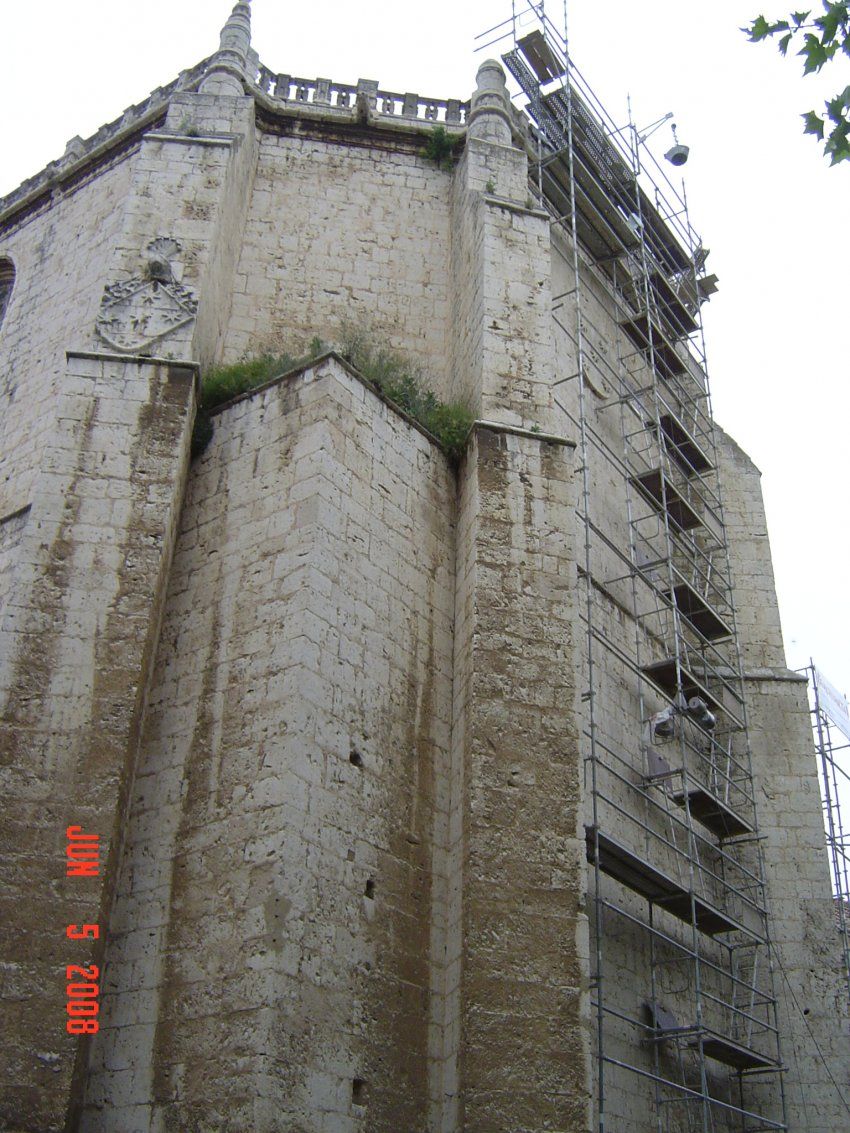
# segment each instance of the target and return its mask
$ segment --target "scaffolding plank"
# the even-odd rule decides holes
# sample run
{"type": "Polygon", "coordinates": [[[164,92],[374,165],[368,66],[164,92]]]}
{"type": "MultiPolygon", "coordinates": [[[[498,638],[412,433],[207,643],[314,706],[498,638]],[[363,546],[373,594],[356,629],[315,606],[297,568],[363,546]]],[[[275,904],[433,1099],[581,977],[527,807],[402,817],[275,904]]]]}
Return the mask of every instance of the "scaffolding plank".
{"type": "Polygon", "coordinates": [[[642,314],[619,324],[636,346],[644,352],[648,352],[651,344],[653,349],[655,366],[661,376],[667,378],[678,376],[686,373],[686,364],[673,347],[664,340],[663,332],[657,322],[642,314]]]}
{"type": "MultiPolygon", "coordinates": [[[[696,696],[704,700],[712,711],[721,711],[737,726],[743,726],[742,720],[725,704],[720,702],[717,697],[710,693],[704,684],[680,662],[679,667],[682,684],[682,692],[686,699],[696,696]]],[[[642,666],[641,671],[672,700],[678,693],[676,661],[674,657],[668,657],[658,661],[642,666]]]]}
{"type": "Polygon", "coordinates": [[[703,598],[695,588],[685,581],[681,581],[673,586],[673,590],[667,592],[668,599],[672,599],[680,613],[705,639],[712,641],[719,641],[732,637],[732,630],[703,598]]]}
{"type": "Polygon", "coordinates": [[[599,868],[605,873],[687,924],[694,923],[698,930],[709,936],[740,931],[756,936],[754,932],[703,898],[695,894],[632,850],[594,827],[586,827],[587,860],[594,863],[597,840],[599,848],[599,868]]]}
{"type": "Polygon", "coordinates": [[[643,496],[660,512],[666,511],[673,523],[683,530],[689,530],[703,524],[701,518],[684,497],[674,486],[662,469],[656,468],[632,478],[632,482],[637,486],[643,496]]]}
{"type": "Polygon", "coordinates": [[[535,30],[517,41],[517,46],[522,52],[540,82],[545,84],[566,74],[564,67],[560,64],[540,30],[535,30]]]}
{"type": "MultiPolygon", "coordinates": [[[[638,239],[622,211],[614,205],[601,185],[585,168],[579,159],[574,162],[576,193],[576,225],[580,241],[597,261],[607,261],[638,245],[638,239]]],[[[560,155],[543,166],[543,183],[545,195],[554,205],[559,215],[568,216],[571,210],[569,182],[569,169],[565,155],[560,155]]]]}
{"type": "Polygon", "coordinates": [[[678,805],[684,806],[686,801],[690,815],[720,838],[753,833],[753,827],[741,817],[730,807],[702,786],[688,784],[687,789],[676,791],[671,796],[678,805]]]}
{"type": "Polygon", "coordinates": [[[633,203],[629,211],[638,212],[637,192],[638,188],[634,173],[614,147],[601,124],[589,110],[574,88],[562,86],[544,96],[542,101],[545,110],[560,126],[562,132],[567,133],[567,124],[571,122],[574,153],[597,178],[607,191],[622,203],[624,197],[633,203]]]}
{"type": "Polygon", "coordinates": [[[680,421],[672,414],[664,414],[659,419],[665,446],[668,452],[688,476],[709,471],[713,466],[708,456],[680,421]]]}
{"type": "Polygon", "coordinates": [[[673,1013],[657,1003],[647,1002],[645,1005],[655,1032],[655,1041],[687,1040],[686,1044],[690,1049],[702,1050],[705,1057],[715,1060],[740,1071],[778,1069],[778,1063],[750,1046],[733,1039],[714,1030],[699,1026],[693,1023],[682,1025],[673,1013]]]}
{"type": "MultiPolygon", "coordinates": [[[[626,847],[600,831],[598,835],[600,869],[650,901],[657,902],[663,898],[671,899],[681,895],[683,891],[679,884],[626,847]]],[[[594,863],[596,832],[593,827],[586,827],[587,859],[594,863]]]]}
{"type": "Polygon", "coordinates": [[[704,1056],[740,1071],[778,1069],[776,1061],[745,1045],[714,1032],[708,1032],[687,1044],[695,1049],[701,1048],[704,1056]]]}
{"type": "Polygon", "coordinates": [[[650,278],[660,313],[670,325],[674,332],[674,337],[678,338],[688,336],[698,329],[698,323],[691,311],[682,299],[679,293],[668,280],[659,272],[653,272],[650,278]]]}
{"type": "MultiPolygon", "coordinates": [[[[693,916],[696,927],[708,937],[736,931],[749,931],[744,925],[729,916],[704,899],[694,895],[693,902],[693,916]]],[[[683,890],[681,895],[659,901],[659,905],[687,924],[691,924],[692,908],[690,891],[683,890]]]]}
{"type": "MultiPolygon", "coordinates": [[[[678,691],[676,661],[674,657],[667,657],[662,660],[642,666],[642,672],[673,700],[678,691]]],[[[701,697],[712,710],[723,708],[721,704],[689,670],[680,661],[679,670],[681,674],[682,692],[687,699],[696,696],[701,697]]]]}

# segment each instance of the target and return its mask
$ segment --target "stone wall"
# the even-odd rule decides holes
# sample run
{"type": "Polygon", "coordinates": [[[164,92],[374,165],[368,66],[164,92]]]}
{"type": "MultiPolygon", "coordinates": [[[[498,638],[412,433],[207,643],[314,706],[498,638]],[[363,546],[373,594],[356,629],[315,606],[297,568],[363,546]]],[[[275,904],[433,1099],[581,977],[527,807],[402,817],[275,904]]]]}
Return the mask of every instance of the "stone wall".
{"type": "Polygon", "coordinates": [[[233,308],[223,352],[227,361],[269,350],[298,352],[315,336],[334,343],[346,325],[364,330],[372,340],[400,350],[424,369],[436,391],[444,394],[449,382],[447,359],[453,319],[449,303],[449,243],[448,200],[452,176],[421,155],[425,135],[386,130],[360,131],[283,117],[272,129],[261,128],[258,165],[241,254],[233,283],[233,308]]]}
{"type": "Polygon", "coordinates": [[[0,522],[0,623],[2,623],[3,610],[8,596],[13,586],[18,550],[29,513],[28,507],[11,514],[0,522]]]}
{"type": "Polygon", "coordinates": [[[463,753],[460,826],[462,845],[462,929],[457,967],[460,984],[460,1097],[456,1129],[488,1129],[527,1133],[543,1128],[573,1133],[589,1128],[590,1087],[584,849],[580,830],[582,794],[576,708],[572,444],[556,438],[481,426],[466,457],[461,494],[456,664],[456,745],[463,753]]]}
{"type": "Polygon", "coordinates": [[[16,280],[0,336],[0,516],[29,504],[41,456],[54,426],[54,411],[68,349],[87,347],[106,279],[107,256],[119,232],[133,165],[133,154],[129,152],[55,194],[46,204],[13,220],[0,234],[0,255],[8,256],[15,264],[16,280]]]}
{"type": "Polygon", "coordinates": [[[752,461],[734,440],[718,428],[717,433],[724,493],[724,518],[730,547],[736,598],[736,611],[742,660],[747,669],[762,666],[785,667],[785,657],[765,513],[760,484],[761,474],[752,461]]]}
{"type": "MultiPolygon", "coordinates": [[[[605,1074],[606,1121],[624,1133],[656,1125],[652,1073],[695,1081],[703,1071],[714,1097],[739,1105],[732,1074],[698,1061],[685,1043],[653,1043],[646,1004],[654,994],[690,1024],[724,980],[681,959],[693,933],[657,907],[655,945],[634,923],[648,916],[646,901],[593,869],[590,901],[583,826],[602,824],[690,885],[690,846],[734,883],[736,866],[684,818],[666,785],[648,783],[647,718],[666,702],[637,671],[661,652],[664,616],[647,613],[658,589],[634,578],[631,537],[659,517],[630,481],[623,436],[638,467],[655,441],[643,406],[614,397],[617,372],[648,384],[646,361],[620,328],[610,277],[581,257],[582,325],[578,330],[570,240],[533,205],[499,65],[482,65],[462,154],[449,170],[425,159],[423,130],[368,114],[368,96],[349,115],[242,94],[238,71],[220,66],[202,92],[175,93],[153,132],[9,228],[0,245],[18,273],[0,344],[4,402],[0,492],[0,600],[6,636],[3,787],[14,801],[4,913],[10,982],[7,1124],[34,1133],[77,1124],[86,1132],[449,1133],[472,1131],[585,1133],[592,1125],[593,995],[605,991],[607,1040],[605,1074]],[[347,325],[406,354],[441,397],[464,400],[480,418],[458,471],[438,446],[332,354],[221,409],[210,448],[187,470],[194,367],[268,350],[298,351],[314,334],[333,341],[347,325]],[[63,350],[90,345],[103,283],[153,282],[145,250],[158,237],[172,247],[167,270],[200,301],[198,312],[157,343],[165,358],[73,352],[66,371],[63,350]],[[91,1046],[56,1033],[62,990],[52,977],[67,957],[52,928],[85,915],[109,927],[105,941],[72,957],[105,962],[102,1030],[91,1046]],[[55,868],[66,815],[101,833],[105,872],[80,895],[55,868]],[[587,502],[572,463],[582,414],[587,431],[587,502]],[[589,956],[588,917],[600,916],[600,953],[589,956]],[[576,536],[586,503],[593,528],[587,553],[576,536]],[[583,405],[579,402],[578,335],[585,361],[583,405]],[[606,758],[588,763],[590,731],[606,758]]],[[[721,436],[727,524],[749,690],[754,764],[778,957],[777,988],[786,1035],[791,1128],[821,1132],[843,1127],[839,976],[802,685],[785,667],[756,471],[743,453],[721,436]]],[[[702,967],[729,965],[727,945],[707,938],[699,944],[702,967]]],[[[692,1105],[667,1104],[667,1128],[691,1128],[692,1105]]]]}
{"type": "Polygon", "coordinates": [[[105,1026],[95,1050],[83,1129],[160,1128],[242,1130],[424,1130],[443,1098],[427,1072],[429,1048],[445,1025],[446,852],[451,712],[454,477],[441,451],[332,358],[219,412],[213,442],[194,470],[182,522],[138,772],[108,952],[105,1026]]]}
{"type": "Polygon", "coordinates": [[[733,440],[720,433],[719,453],[725,482],[731,559],[746,681],[754,784],[756,790],[775,957],[775,986],[779,1003],[783,1058],[788,1069],[784,1082],[790,1128],[823,1133],[845,1127],[850,1119],[850,1066],[846,1057],[850,1027],[841,939],[836,923],[825,843],[824,824],[805,678],[786,669],[758,469],[733,440]]]}
{"type": "Polygon", "coordinates": [[[60,1130],[79,1099],[86,1043],[65,1032],[65,965],[101,964],[128,791],[182,491],[194,405],[194,370],[153,360],[71,354],[56,405],[56,424],[35,485],[34,501],[18,547],[14,583],[5,602],[0,677],[0,767],[4,796],[11,801],[3,828],[2,954],[6,985],[3,1001],[3,1085],[0,1121],[36,1133],[60,1130]],[[93,877],[66,877],[64,854],[69,825],[99,836],[99,869],[93,877]],[[68,939],[67,926],[97,925],[95,938],[68,939]]]}

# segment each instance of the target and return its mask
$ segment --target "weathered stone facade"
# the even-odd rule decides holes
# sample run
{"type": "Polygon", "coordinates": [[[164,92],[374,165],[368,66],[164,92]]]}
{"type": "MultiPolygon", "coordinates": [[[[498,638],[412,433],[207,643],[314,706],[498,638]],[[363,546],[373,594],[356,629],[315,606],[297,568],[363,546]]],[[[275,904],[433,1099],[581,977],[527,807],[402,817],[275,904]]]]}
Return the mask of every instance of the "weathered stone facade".
{"type": "MultiPolygon", "coordinates": [[[[483,63],[470,105],[272,75],[250,51],[250,5],[237,2],[216,53],[0,203],[0,261],[14,264],[14,283],[0,331],[0,668],[2,780],[6,805],[3,899],[3,1073],[0,1128],[10,1132],[229,1133],[586,1133],[602,1124],[621,1131],[727,1129],[722,1108],[740,1087],[771,1129],[783,1127],[777,1086],[709,1064],[696,1116],[687,1091],[659,1117],[654,1082],[694,1053],[633,1024],[659,995],[706,1003],[723,991],[725,944],[710,941],[695,964],[699,989],[659,952],[683,946],[669,908],[655,907],[654,937],[641,932],[647,902],[593,865],[601,844],[585,834],[606,821],[597,776],[608,776],[609,822],[627,829],[639,785],[647,836],[666,818],[680,824],[667,787],[644,788],[642,736],[649,716],[671,704],[623,661],[637,637],[654,644],[615,547],[629,544],[630,500],[618,403],[604,374],[625,343],[613,287],[530,192],[527,123],[510,105],[499,64],[483,63]],[[459,463],[334,350],[216,410],[208,449],[189,458],[199,379],[212,364],[338,336],[350,324],[419,363],[439,397],[465,401],[477,419],[459,463]],[[66,1003],[66,965],[99,967],[97,1033],[66,1034],[66,1003]],[[100,836],[97,876],[65,876],[66,829],[75,825],[100,836]],[[422,155],[436,121],[457,141],[448,169],[422,155]],[[634,765],[617,774],[588,754],[588,737],[601,749],[631,752],[634,765]],[[579,317],[563,305],[578,279],[588,295],[579,317]],[[601,1049],[603,977],[610,1011],[601,1049]]],[[[803,686],[785,667],[756,470],[728,437],[716,443],[745,682],[760,840],[706,845],[726,874],[764,867],[790,1130],[827,1132],[847,1124],[848,1033],[803,686]]],[[[622,365],[639,382],[651,371],[643,355],[622,365]]]]}

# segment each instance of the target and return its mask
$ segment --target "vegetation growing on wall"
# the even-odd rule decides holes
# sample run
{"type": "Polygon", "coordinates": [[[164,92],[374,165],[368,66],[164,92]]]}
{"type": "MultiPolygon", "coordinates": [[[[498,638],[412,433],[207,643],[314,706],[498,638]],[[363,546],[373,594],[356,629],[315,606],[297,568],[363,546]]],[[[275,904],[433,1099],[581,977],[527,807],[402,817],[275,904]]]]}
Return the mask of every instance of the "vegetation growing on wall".
{"type": "Polygon", "coordinates": [[[383,344],[375,343],[363,329],[347,324],[343,329],[339,351],[359,372],[376,386],[388,400],[392,401],[412,417],[439,440],[452,460],[457,461],[463,454],[474,419],[467,407],[458,402],[444,403],[429,388],[421,370],[407,361],[402,355],[383,344]]]}
{"type": "Polygon", "coordinates": [[[423,155],[433,161],[440,169],[447,170],[451,168],[455,148],[459,140],[450,136],[444,126],[438,125],[433,128],[423,151],[423,155]]]}
{"type": "MultiPolygon", "coordinates": [[[[377,342],[362,328],[347,324],[343,328],[339,344],[333,348],[386,397],[436,437],[453,461],[460,460],[474,419],[468,409],[459,403],[443,403],[429,388],[421,371],[385,344],[377,342]]],[[[192,441],[192,456],[200,455],[206,448],[213,434],[211,410],[292,370],[305,365],[333,347],[315,336],[306,351],[299,354],[265,352],[229,365],[212,368],[202,379],[200,400],[192,441]]]]}
{"type": "Polygon", "coordinates": [[[198,456],[205,450],[213,435],[211,412],[214,408],[258,387],[275,378],[316,358],[328,348],[319,338],[313,338],[306,352],[299,355],[267,352],[243,359],[230,365],[214,367],[202,377],[199,405],[193,432],[191,452],[193,457],[198,456]]]}

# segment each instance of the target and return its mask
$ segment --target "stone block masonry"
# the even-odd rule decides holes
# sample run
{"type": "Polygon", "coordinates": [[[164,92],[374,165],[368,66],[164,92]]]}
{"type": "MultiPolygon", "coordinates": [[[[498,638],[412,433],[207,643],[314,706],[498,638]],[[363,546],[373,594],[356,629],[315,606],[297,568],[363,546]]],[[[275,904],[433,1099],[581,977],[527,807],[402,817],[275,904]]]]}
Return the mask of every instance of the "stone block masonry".
{"type": "Polygon", "coordinates": [[[827,861],[819,785],[812,766],[812,745],[806,678],[785,668],[778,606],[757,467],[731,438],[719,433],[723,475],[726,483],[726,522],[733,536],[730,547],[747,692],[754,778],[763,838],[762,846],[771,912],[771,931],[776,951],[776,981],[780,1007],[784,1058],[789,1069],[784,1083],[790,1127],[823,1133],[850,1125],[850,1063],[846,1057],[848,1032],[846,990],[827,861]]]}
{"type": "Polygon", "coordinates": [[[43,459],[4,612],[5,649],[0,669],[2,780],[5,797],[15,800],[3,828],[3,856],[7,872],[3,893],[2,946],[9,985],[3,1001],[7,1069],[0,1119],[32,1131],[61,1130],[82,1085],[87,1040],[66,1034],[64,965],[101,963],[103,939],[71,942],[65,932],[69,924],[107,925],[129,784],[186,469],[194,398],[195,369],[152,360],[70,354],[57,409],[57,429],[43,459]],[[64,877],[65,830],[71,824],[99,835],[102,867],[97,878],[64,877]]]}
{"type": "Polygon", "coordinates": [[[572,471],[573,446],[491,426],[480,426],[462,471],[456,657],[456,742],[462,751],[458,837],[462,842],[462,895],[456,964],[460,1013],[459,1070],[463,1091],[456,1128],[522,1131],[586,1129],[589,1121],[589,1037],[585,1022],[587,1010],[584,842],[579,838],[580,800],[573,623],[576,582],[570,513],[575,504],[572,471]]]}
{"type": "Polygon", "coordinates": [[[0,236],[0,255],[8,255],[16,265],[15,288],[3,327],[0,369],[0,397],[4,398],[0,415],[0,516],[29,505],[42,454],[49,442],[53,425],[54,393],[65,371],[65,351],[90,347],[90,336],[105,281],[105,260],[121,228],[122,204],[129,188],[133,155],[125,153],[94,179],[87,179],[58,195],[52,206],[25,213],[4,224],[0,236]]]}
{"type": "Polygon", "coordinates": [[[453,324],[448,288],[448,198],[453,178],[420,155],[422,140],[375,136],[371,147],[351,146],[340,136],[325,137],[316,124],[292,122],[284,133],[266,132],[260,142],[255,185],[233,288],[232,312],[224,351],[228,360],[269,347],[296,351],[315,335],[333,341],[345,324],[358,326],[406,353],[427,371],[435,390],[445,397],[448,384],[447,343],[453,324]]]}
{"type": "Polygon", "coordinates": [[[426,1129],[430,1106],[427,1066],[431,1031],[444,1025],[445,858],[452,657],[454,474],[439,449],[332,358],[225,409],[215,417],[215,436],[193,479],[183,515],[133,799],[116,909],[107,952],[109,979],[103,1031],[96,1042],[83,1128],[97,1131],[143,1128],[247,1130],[426,1129]]]}

